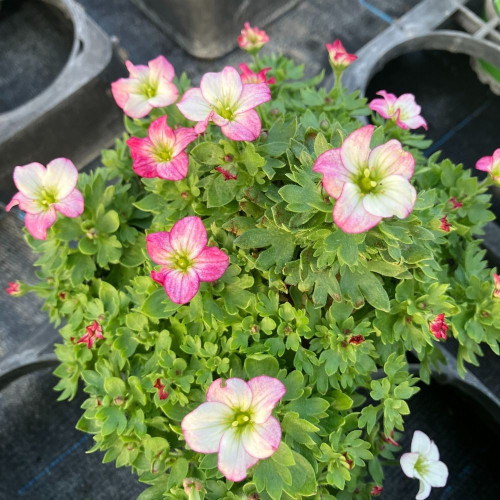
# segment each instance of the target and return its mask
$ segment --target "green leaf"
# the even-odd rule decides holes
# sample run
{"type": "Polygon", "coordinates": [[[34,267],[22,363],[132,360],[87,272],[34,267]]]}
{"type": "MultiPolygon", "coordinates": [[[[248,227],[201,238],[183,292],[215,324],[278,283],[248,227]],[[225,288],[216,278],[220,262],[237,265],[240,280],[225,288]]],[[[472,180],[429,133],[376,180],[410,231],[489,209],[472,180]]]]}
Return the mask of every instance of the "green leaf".
{"type": "Polygon", "coordinates": [[[107,377],[104,381],[104,389],[107,394],[113,399],[119,396],[124,396],[126,391],[126,387],[124,382],[122,379],[115,377],[107,377]]]}
{"type": "Polygon", "coordinates": [[[327,394],[334,399],[333,400],[332,407],[337,410],[340,411],[346,410],[352,407],[353,403],[352,398],[347,395],[339,390],[334,390],[327,394]]]}
{"type": "Polygon", "coordinates": [[[94,261],[90,256],[78,253],[70,255],[68,259],[68,266],[71,272],[70,280],[73,286],[77,286],[86,281],[90,280],[93,278],[96,267],[94,261]]]}
{"type": "Polygon", "coordinates": [[[287,149],[291,139],[296,135],[297,127],[297,118],[285,124],[282,118],[280,119],[276,120],[269,131],[267,142],[262,144],[259,148],[259,151],[266,153],[272,156],[281,156],[287,149]]]}
{"type": "Polygon", "coordinates": [[[115,210],[109,210],[104,216],[99,218],[96,222],[96,228],[99,233],[104,233],[108,234],[113,233],[117,230],[120,224],[119,216],[115,210]]]}
{"type": "Polygon", "coordinates": [[[222,175],[215,175],[207,190],[207,207],[223,207],[234,199],[237,191],[237,181],[233,180],[225,180],[222,175]]]}
{"type": "Polygon", "coordinates": [[[190,154],[198,162],[203,164],[216,166],[220,165],[224,163],[224,150],[219,146],[211,142],[204,142],[197,145],[192,149],[190,154]]]}
{"type": "Polygon", "coordinates": [[[245,147],[240,157],[240,159],[244,164],[247,170],[250,175],[255,176],[259,171],[266,163],[266,159],[262,156],[257,153],[253,144],[249,142],[245,144],[245,147]]]}
{"type": "Polygon", "coordinates": [[[181,485],[183,480],[187,477],[189,466],[189,462],[184,458],[178,458],[174,464],[171,468],[166,489],[167,490],[175,486],[181,485]]]}
{"type": "Polygon", "coordinates": [[[116,289],[110,284],[104,281],[101,281],[99,287],[99,297],[103,304],[104,309],[106,313],[110,317],[116,316],[119,310],[120,304],[118,293],[116,289]]]}
{"type": "Polygon", "coordinates": [[[316,475],[310,462],[300,454],[294,451],[292,452],[295,464],[289,468],[292,478],[292,482],[291,486],[285,485],[285,489],[289,494],[295,498],[297,494],[307,497],[314,495],[317,491],[317,484],[316,475]]]}
{"type": "Polygon", "coordinates": [[[357,242],[359,236],[345,233],[338,229],[325,239],[326,250],[333,252],[337,252],[339,259],[342,264],[346,264],[353,267],[358,261],[359,253],[357,242]]]}
{"type": "Polygon", "coordinates": [[[375,308],[386,312],[390,311],[390,300],[384,287],[377,277],[372,272],[367,272],[360,275],[357,275],[359,287],[368,302],[375,308]]]}
{"type": "Polygon", "coordinates": [[[142,312],[152,319],[163,319],[172,316],[180,306],[170,301],[163,288],[159,288],[150,295],[142,305],[142,312]]]}
{"type": "Polygon", "coordinates": [[[244,368],[247,375],[249,379],[262,375],[267,375],[274,378],[277,374],[279,369],[279,364],[276,358],[272,356],[267,355],[263,354],[257,354],[246,357],[244,364],[244,368]]]}

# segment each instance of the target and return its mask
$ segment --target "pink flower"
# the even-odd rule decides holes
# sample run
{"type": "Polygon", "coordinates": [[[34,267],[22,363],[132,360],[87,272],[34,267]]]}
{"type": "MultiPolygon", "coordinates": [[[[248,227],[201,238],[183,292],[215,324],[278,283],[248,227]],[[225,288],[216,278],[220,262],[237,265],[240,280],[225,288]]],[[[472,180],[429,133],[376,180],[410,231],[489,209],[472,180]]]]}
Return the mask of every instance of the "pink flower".
{"type": "Polygon", "coordinates": [[[134,172],[143,177],[150,178],[157,177],[173,181],[177,181],[185,178],[188,171],[188,156],[185,151],[186,147],[198,137],[193,128],[180,128],[173,130],[167,125],[167,116],[165,115],[153,121],[148,130],[148,137],[144,138],[131,137],[127,142],[131,152],[134,172]]]}
{"type": "Polygon", "coordinates": [[[448,221],[447,218],[447,216],[446,215],[439,219],[441,224],[440,225],[440,229],[446,232],[450,232],[451,226],[448,221]]]}
{"type": "Polygon", "coordinates": [[[190,301],[198,291],[200,282],[211,282],[220,278],[228,268],[229,258],[223,251],[215,247],[207,247],[207,233],[202,221],[198,216],[188,216],[176,222],[170,232],[161,232],[149,234],[147,238],[147,250],[149,255],[154,262],[162,266],[160,271],[152,271],[151,276],[154,280],[163,285],[167,294],[171,301],[177,304],[184,304],[190,301]]]}
{"type": "Polygon", "coordinates": [[[435,443],[424,433],[417,430],[414,433],[411,445],[411,452],[403,454],[400,459],[401,467],[405,475],[411,478],[419,479],[420,485],[416,500],[425,500],[430,494],[432,487],[445,487],[448,477],[448,470],[446,465],[440,460],[439,451],[435,443]]]}
{"type": "Polygon", "coordinates": [[[463,205],[463,203],[457,200],[457,198],[453,196],[453,197],[450,198],[449,201],[452,205],[453,209],[457,209],[462,207],[463,205]]]}
{"type": "Polygon", "coordinates": [[[493,296],[497,298],[500,298],[500,276],[496,274],[493,274],[495,289],[493,293],[493,296]]]}
{"type": "Polygon", "coordinates": [[[149,62],[148,66],[142,65],[134,66],[130,61],[126,61],[126,65],[130,75],[130,78],[122,78],[112,83],[111,87],[113,96],[118,106],[123,109],[124,113],[133,118],[140,118],[144,117],[154,108],[167,106],[175,102],[178,96],[178,89],[172,82],[175,76],[175,72],[173,67],[164,56],[159,56],[149,62]]]}
{"type": "Polygon", "coordinates": [[[199,122],[194,129],[198,133],[204,133],[210,120],[221,128],[222,133],[230,139],[237,141],[253,141],[259,136],[261,128],[260,118],[254,108],[272,98],[268,85],[264,83],[256,84],[243,84],[237,70],[227,65],[220,73],[207,73],[202,77],[199,88],[193,88],[188,90],[177,105],[182,114],[188,119],[199,122]]]}
{"type": "Polygon", "coordinates": [[[247,470],[261,460],[269,457],[278,449],[281,439],[281,425],[272,414],[273,409],[286,392],[285,386],[277,379],[267,376],[258,376],[247,382],[238,378],[230,378],[224,382],[220,379],[215,380],[208,389],[206,402],[184,417],[181,426],[186,442],[192,450],[201,453],[218,453],[218,469],[230,481],[242,481],[247,475],[247,470]]]}
{"type": "Polygon", "coordinates": [[[370,495],[373,496],[379,496],[383,491],[383,487],[381,486],[375,486],[377,485],[373,486],[370,492],[370,495]]]}
{"type": "Polygon", "coordinates": [[[475,167],[479,170],[488,172],[491,177],[495,183],[500,184],[500,147],[494,151],[493,156],[485,156],[478,160],[475,167]]]}
{"type": "Polygon", "coordinates": [[[256,27],[251,27],[249,22],[244,22],[244,29],[241,30],[241,34],[238,38],[238,44],[240,48],[251,53],[256,53],[269,41],[269,37],[265,31],[260,29],[256,27]]]}
{"type": "Polygon", "coordinates": [[[163,385],[160,378],[158,378],[155,383],[154,386],[158,391],[158,395],[160,400],[164,400],[168,398],[169,394],[167,390],[166,392],[164,383],[163,385]]]}
{"type": "Polygon", "coordinates": [[[16,281],[17,282],[8,282],[8,285],[5,290],[7,294],[11,295],[12,296],[18,296],[21,294],[20,289],[20,283],[16,281]]]}
{"type": "Polygon", "coordinates": [[[331,44],[325,44],[328,51],[330,64],[335,68],[343,70],[349,66],[357,59],[356,55],[348,53],[339,39],[337,39],[331,44]]]}
{"type": "Polygon", "coordinates": [[[430,324],[430,332],[434,335],[436,339],[441,340],[439,339],[447,340],[447,334],[448,326],[445,321],[445,314],[441,313],[436,316],[434,320],[430,324]]]}
{"type": "Polygon", "coordinates": [[[236,180],[237,178],[238,177],[227,170],[220,166],[219,167],[215,167],[215,170],[220,173],[221,173],[226,181],[231,180],[236,180]]]}
{"type": "Polygon", "coordinates": [[[415,161],[411,154],[403,150],[401,144],[395,139],[370,150],[370,142],[375,126],[367,125],[351,133],[344,141],[341,147],[324,152],[316,160],[313,171],[323,174],[323,187],[328,194],[337,200],[333,212],[334,223],[347,233],[362,233],[377,225],[383,218],[396,216],[402,219],[407,217],[411,212],[416,199],[416,191],[409,181],[413,174],[415,161]]]}
{"type": "Polygon", "coordinates": [[[73,218],[80,216],[84,208],[84,200],[82,194],[76,187],[78,176],[78,171],[72,162],[65,158],[59,158],[51,161],[46,168],[39,163],[33,163],[23,166],[17,166],[14,171],[14,182],[19,191],[14,196],[6,208],[8,212],[13,206],[18,205],[20,209],[26,212],[25,223],[27,229],[34,238],[45,240],[47,231],[57,220],[57,211],[68,217],[73,218]]]}
{"type": "Polygon", "coordinates": [[[420,117],[421,107],[416,104],[414,95],[409,93],[404,94],[397,98],[394,94],[382,90],[376,93],[382,97],[382,99],[375,99],[371,101],[369,105],[370,109],[379,113],[384,119],[393,119],[399,127],[406,130],[418,128],[422,126],[426,131],[428,127],[426,122],[421,115],[420,117]]]}
{"type": "Polygon", "coordinates": [[[94,321],[91,325],[87,326],[86,329],[87,333],[80,338],[76,343],[86,343],[88,349],[91,349],[93,345],[97,339],[103,339],[101,327],[97,321],[94,321]]]}
{"type": "Polygon", "coordinates": [[[243,63],[238,65],[241,72],[241,81],[245,84],[257,83],[261,83],[274,84],[275,82],[274,76],[267,79],[266,73],[273,68],[270,67],[265,68],[256,73],[255,73],[249,68],[247,64],[243,63]]]}
{"type": "Polygon", "coordinates": [[[358,345],[364,342],[365,340],[364,336],[362,335],[355,335],[351,337],[348,342],[351,344],[356,345],[358,345]]]}

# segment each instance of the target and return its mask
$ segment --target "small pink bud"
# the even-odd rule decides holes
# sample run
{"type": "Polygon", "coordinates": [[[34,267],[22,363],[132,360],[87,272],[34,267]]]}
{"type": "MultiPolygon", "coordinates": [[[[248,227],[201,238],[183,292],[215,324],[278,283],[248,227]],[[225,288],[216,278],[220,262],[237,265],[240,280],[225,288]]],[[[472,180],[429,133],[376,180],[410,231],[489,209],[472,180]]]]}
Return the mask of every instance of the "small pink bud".
{"type": "Polygon", "coordinates": [[[216,167],[215,170],[223,175],[225,181],[232,180],[236,180],[237,178],[238,177],[234,174],[233,174],[227,170],[220,166],[218,167],[216,167]]]}
{"type": "Polygon", "coordinates": [[[224,158],[224,160],[227,164],[228,163],[233,161],[233,156],[230,154],[226,154],[224,158]]]}
{"type": "Polygon", "coordinates": [[[336,69],[344,70],[357,59],[356,55],[348,53],[339,39],[336,39],[333,44],[325,44],[328,51],[330,64],[336,69]]]}
{"type": "Polygon", "coordinates": [[[164,400],[168,398],[169,394],[167,390],[166,392],[164,383],[163,385],[160,378],[158,378],[155,383],[154,386],[158,391],[158,395],[160,400],[164,400]]]}
{"type": "Polygon", "coordinates": [[[86,343],[88,349],[91,349],[93,345],[97,339],[103,339],[101,327],[97,321],[94,321],[91,325],[87,326],[86,329],[87,333],[80,338],[76,343],[86,343]]]}
{"type": "Polygon", "coordinates": [[[446,314],[442,313],[437,315],[435,319],[430,324],[430,330],[437,340],[441,339],[446,340],[447,338],[447,334],[448,326],[445,321],[445,315],[446,314]]]}
{"type": "Polygon", "coordinates": [[[378,496],[382,493],[383,489],[383,487],[381,486],[373,486],[370,492],[370,495],[373,496],[378,496]]]}
{"type": "Polygon", "coordinates": [[[365,340],[364,336],[362,335],[355,335],[350,338],[349,341],[350,344],[358,345],[364,342],[365,340]]]}
{"type": "Polygon", "coordinates": [[[439,219],[441,223],[440,228],[442,230],[446,232],[450,232],[451,226],[448,221],[447,218],[447,216],[446,215],[439,219]]]}
{"type": "Polygon", "coordinates": [[[382,440],[394,446],[399,447],[400,445],[393,439],[394,433],[394,431],[391,431],[390,436],[386,436],[386,435],[382,433],[382,440]]]}
{"type": "Polygon", "coordinates": [[[252,53],[256,53],[269,41],[269,37],[265,31],[260,29],[256,27],[251,27],[249,22],[245,22],[243,30],[241,30],[241,34],[238,38],[238,44],[240,48],[248,52],[252,53]]]}
{"type": "Polygon", "coordinates": [[[457,209],[462,207],[463,205],[463,203],[459,201],[458,201],[456,197],[451,197],[449,200],[453,207],[453,209],[457,209]]]}
{"type": "Polygon", "coordinates": [[[5,290],[7,294],[8,294],[12,296],[19,296],[21,295],[20,288],[20,284],[17,280],[16,282],[8,282],[8,285],[5,290]]]}

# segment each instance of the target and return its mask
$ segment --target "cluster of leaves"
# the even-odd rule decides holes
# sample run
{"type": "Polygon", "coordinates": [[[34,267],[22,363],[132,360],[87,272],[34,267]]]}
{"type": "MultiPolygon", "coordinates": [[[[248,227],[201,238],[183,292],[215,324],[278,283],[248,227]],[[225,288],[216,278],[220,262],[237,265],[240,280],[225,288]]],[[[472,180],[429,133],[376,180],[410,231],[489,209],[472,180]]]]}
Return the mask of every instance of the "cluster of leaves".
{"type": "MultiPolygon", "coordinates": [[[[397,137],[418,161],[414,178],[418,196],[413,213],[405,220],[387,219],[365,234],[346,235],[332,223],[332,201],[321,188],[320,176],[311,171],[318,154],[340,145],[347,134],[361,126],[359,117],[370,114],[364,99],[339,89],[317,89],[323,75],[303,82],[301,67],[282,57],[270,57],[262,63],[272,67],[276,81],[272,100],[259,108],[264,128],[254,143],[235,143],[224,138],[214,126],[189,147],[189,174],[182,182],[140,178],[134,174],[126,140],[129,135],[145,137],[150,120],[166,112],[170,125],[190,126],[174,106],[153,112],[146,120],[125,120],[127,132],[111,151],[103,151],[103,167],[80,177],[78,186],[85,196],[85,211],[79,219],[59,219],[45,242],[26,237],[40,257],[37,262],[40,283],[32,288],[44,298],[52,320],[65,325],[60,329],[64,342],[57,346],[60,400],[74,397],[81,378],[88,396],[77,428],[94,435],[94,450],[105,451],[104,461],[131,467],[149,487],[140,500],[187,498],[181,483],[188,477],[200,482],[200,497],[213,500],[251,498],[286,500],[310,497],[334,500],[369,499],[372,486],[383,484],[383,461],[392,460],[395,447],[382,441],[384,435],[403,430],[403,417],[409,413],[408,399],[418,391],[418,378],[410,373],[406,353],[411,350],[419,357],[420,377],[428,382],[431,369],[442,357],[428,326],[437,313],[445,313],[459,346],[459,368],[464,371],[463,361],[475,363],[484,341],[496,352],[500,323],[500,301],[492,299],[493,285],[477,236],[492,217],[484,187],[462,167],[421,154],[430,142],[379,120],[371,147],[397,137]],[[204,401],[207,387],[217,377],[251,378],[263,374],[279,378],[288,390],[275,412],[284,430],[281,446],[273,456],[256,464],[245,483],[232,484],[218,473],[216,455],[201,455],[186,448],[180,426],[181,418],[204,401]],[[151,264],[145,249],[145,233],[168,230],[179,218],[195,214],[203,218],[212,244],[228,252],[231,266],[217,283],[202,283],[199,292],[190,303],[181,307],[169,301],[163,289],[150,278],[151,264]],[[91,348],[76,341],[94,319],[101,323],[104,337],[91,348]],[[154,383],[160,378],[169,398],[160,400],[154,383]],[[441,231],[439,219],[447,215],[452,232],[441,231]],[[214,168],[221,166],[237,177],[228,181],[214,168]],[[457,196],[464,206],[454,210],[448,199],[457,196]]],[[[184,75],[177,82],[181,94],[190,84],[184,75]]]]}

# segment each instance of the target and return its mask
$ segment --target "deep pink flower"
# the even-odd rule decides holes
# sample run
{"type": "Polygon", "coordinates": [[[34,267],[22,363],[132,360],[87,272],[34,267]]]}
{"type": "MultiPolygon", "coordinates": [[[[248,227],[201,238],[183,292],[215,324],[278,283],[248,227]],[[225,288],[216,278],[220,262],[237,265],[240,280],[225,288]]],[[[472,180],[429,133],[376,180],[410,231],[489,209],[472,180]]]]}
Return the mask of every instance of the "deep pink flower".
{"type": "Polygon", "coordinates": [[[141,118],[145,116],[154,108],[167,106],[175,102],[178,96],[178,89],[172,81],[176,75],[173,67],[164,56],[160,56],[148,62],[148,66],[142,65],[133,65],[130,61],[126,61],[126,65],[130,75],[129,78],[122,78],[112,83],[111,87],[113,96],[118,106],[123,109],[124,113],[133,118],[141,118]]]}
{"type": "Polygon", "coordinates": [[[379,496],[383,491],[383,487],[381,486],[375,486],[377,485],[373,486],[370,492],[370,495],[373,496],[379,496]]]}
{"type": "Polygon", "coordinates": [[[220,166],[219,167],[215,167],[215,170],[220,173],[221,173],[226,181],[231,180],[236,180],[237,178],[238,177],[227,170],[220,166]]]}
{"type": "Polygon", "coordinates": [[[168,126],[166,115],[153,121],[148,130],[148,137],[144,138],[131,137],[127,142],[131,152],[134,172],[143,177],[150,178],[157,177],[173,181],[184,179],[187,175],[189,159],[184,149],[198,137],[193,128],[178,128],[174,130],[168,126]]]}
{"type": "Polygon", "coordinates": [[[500,276],[496,274],[493,274],[494,281],[495,287],[494,294],[493,292],[494,297],[499,298],[500,298],[500,276]]]}
{"type": "Polygon", "coordinates": [[[495,183],[500,184],[500,147],[494,151],[493,156],[485,156],[478,160],[475,167],[479,170],[488,172],[491,177],[495,183]]]}
{"type": "Polygon", "coordinates": [[[348,342],[351,344],[356,345],[358,345],[364,342],[365,340],[364,336],[362,335],[355,335],[351,337],[348,342]]]}
{"type": "Polygon", "coordinates": [[[7,294],[11,295],[12,296],[19,296],[20,294],[20,283],[16,281],[17,282],[8,282],[8,285],[5,290],[7,294]]]}
{"type": "Polygon", "coordinates": [[[382,90],[376,93],[382,97],[382,99],[373,99],[369,105],[370,109],[379,113],[384,119],[393,119],[400,128],[407,130],[423,127],[426,131],[428,127],[426,122],[420,114],[421,108],[415,101],[415,95],[408,93],[404,94],[397,98],[394,94],[382,90]]]}
{"type": "Polygon", "coordinates": [[[238,378],[231,378],[224,381],[217,379],[209,386],[206,402],[184,417],[181,426],[186,442],[191,449],[200,453],[218,453],[218,469],[230,481],[242,481],[247,475],[247,470],[261,460],[269,457],[278,449],[281,439],[281,426],[277,419],[272,415],[272,411],[286,391],[285,387],[278,379],[267,376],[258,376],[247,382],[238,378]]]}
{"type": "Polygon", "coordinates": [[[244,27],[241,31],[241,35],[238,38],[238,44],[240,48],[251,53],[256,53],[269,41],[269,37],[265,31],[260,29],[256,27],[251,27],[249,22],[245,22],[244,27]]]}
{"type": "Polygon", "coordinates": [[[337,200],[333,212],[334,223],[347,233],[362,233],[377,225],[383,218],[396,216],[402,219],[407,217],[411,212],[416,199],[416,191],[409,181],[413,174],[415,161],[411,154],[403,150],[401,144],[396,140],[391,140],[370,150],[370,142],[375,126],[367,125],[351,133],[344,141],[341,147],[324,152],[316,160],[313,171],[323,174],[323,187],[328,194],[337,200]]]}
{"type": "Polygon", "coordinates": [[[101,327],[97,321],[94,321],[91,325],[87,326],[86,329],[87,333],[82,336],[76,343],[86,343],[88,349],[91,349],[93,345],[97,339],[103,339],[101,327]]]}
{"type": "Polygon", "coordinates": [[[339,39],[337,39],[331,44],[325,44],[329,54],[329,59],[331,64],[334,68],[343,70],[349,66],[357,59],[356,55],[348,53],[339,39]]]}
{"type": "Polygon", "coordinates": [[[259,136],[261,128],[260,117],[254,108],[272,98],[268,85],[264,83],[256,84],[243,84],[237,70],[227,65],[220,73],[207,73],[202,77],[199,88],[193,88],[188,90],[177,105],[182,114],[188,119],[198,122],[195,128],[196,133],[204,133],[210,120],[221,128],[222,133],[230,139],[237,141],[253,141],[259,136]]]}
{"type": "Polygon", "coordinates": [[[447,338],[447,334],[448,326],[445,321],[445,314],[441,313],[436,316],[434,320],[430,324],[430,330],[437,340],[441,339],[446,340],[447,338]]]}
{"type": "Polygon", "coordinates": [[[215,247],[207,247],[207,233],[202,221],[198,216],[188,216],[176,222],[170,232],[161,232],[149,234],[147,238],[147,250],[149,255],[154,262],[162,266],[160,270],[151,272],[151,276],[154,280],[163,285],[168,296],[173,303],[184,304],[190,301],[198,291],[200,282],[211,282],[220,278],[227,269],[229,262],[229,257],[221,250],[215,247]]]}
{"type": "Polygon", "coordinates": [[[454,196],[450,198],[449,201],[452,205],[453,209],[457,209],[462,207],[463,205],[463,203],[457,200],[458,199],[454,196]]]}
{"type": "Polygon", "coordinates": [[[46,168],[39,163],[31,163],[24,166],[17,166],[14,170],[14,182],[19,191],[14,196],[6,208],[8,212],[13,206],[18,205],[20,209],[26,212],[25,223],[27,229],[34,238],[45,240],[47,231],[57,220],[57,211],[68,217],[73,218],[80,216],[84,208],[84,200],[82,194],[76,187],[78,176],[78,171],[72,162],[65,158],[59,158],[51,161],[46,168]]]}
{"type": "Polygon", "coordinates": [[[265,68],[256,73],[255,73],[249,68],[247,64],[243,63],[238,65],[241,72],[241,79],[244,84],[259,83],[263,83],[272,84],[276,83],[274,77],[267,78],[267,72],[273,68],[269,67],[265,68]]]}
{"type": "Polygon", "coordinates": [[[167,390],[166,392],[164,383],[163,385],[160,378],[158,378],[155,383],[154,386],[158,391],[158,395],[160,400],[164,400],[168,398],[169,394],[167,390]]]}
{"type": "Polygon", "coordinates": [[[451,226],[448,221],[448,220],[446,215],[439,219],[441,223],[440,228],[442,230],[446,232],[450,232],[451,226]]]}

